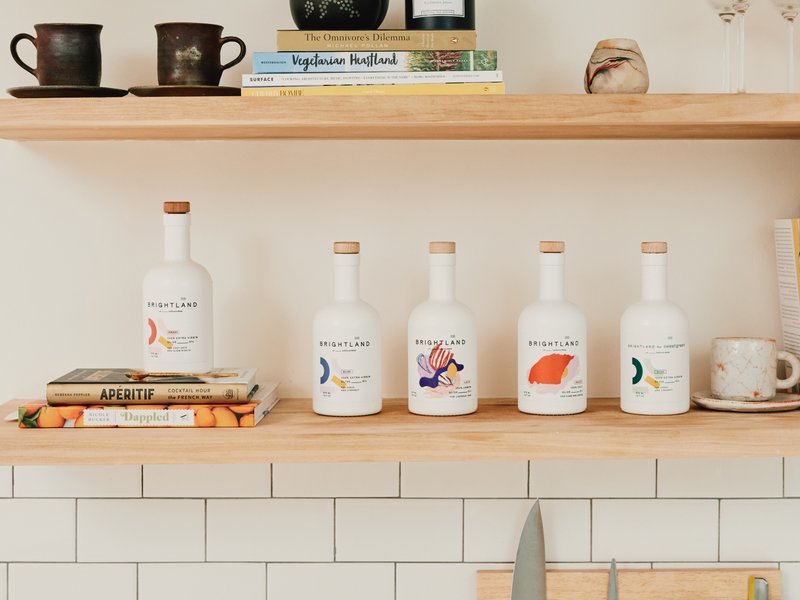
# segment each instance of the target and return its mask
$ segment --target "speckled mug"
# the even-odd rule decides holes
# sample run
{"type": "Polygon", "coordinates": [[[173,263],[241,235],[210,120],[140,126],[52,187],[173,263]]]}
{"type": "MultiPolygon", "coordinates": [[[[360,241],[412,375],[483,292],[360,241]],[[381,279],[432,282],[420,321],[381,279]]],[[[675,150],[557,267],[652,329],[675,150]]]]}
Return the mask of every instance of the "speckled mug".
{"type": "Polygon", "coordinates": [[[788,389],[797,384],[800,379],[800,359],[790,353],[777,350],[776,340],[767,338],[728,337],[714,339],[712,343],[711,364],[711,374],[712,396],[720,399],[746,401],[766,401],[775,397],[777,389],[788,389]],[[783,360],[789,363],[791,370],[791,376],[780,381],[777,377],[777,360],[783,360]]]}

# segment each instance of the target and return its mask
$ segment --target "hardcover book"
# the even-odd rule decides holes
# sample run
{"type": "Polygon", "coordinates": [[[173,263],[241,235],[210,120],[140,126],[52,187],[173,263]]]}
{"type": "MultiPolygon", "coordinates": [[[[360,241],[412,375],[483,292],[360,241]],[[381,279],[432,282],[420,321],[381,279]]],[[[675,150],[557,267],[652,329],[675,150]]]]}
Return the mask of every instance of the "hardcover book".
{"type": "Polygon", "coordinates": [[[279,400],[277,383],[264,383],[256,387],[250,402],[243,404],[230,404],[136,405],[53,406],[40,401],[21,405],[18,409],[17,417],[20,429],[84,428],[107,428],[111,427],[128,428],[241,428],[255,427],[271,410],[279,400]]]}
{"type": "Polygon", "coordinates": [[[784,348],[795,355],[800,354],[800,218],[776,220],[774,224],[779,304],[784,348]]]}
{"type": "Polygon", "coordinates": [[[292,87],[315,86],[350,85],[432,84],[467,83],[498,83],[503,81],[502,71],[443,71],[436,72],[358,73],[305,73],[283,74],[246,74],[242,76],[242,87],[292,87]]]}
{"type": "Polygon", "coordinates": [[[132,369],[109,368],[105,369],[77,369],[47,384],[46,393],[47,402],[52,405],[121,405],[174,404],[247,403],[255,387],[256,368],[213,369],[209,374],[186,375],[166,374],[148,374],[132,369]]]}
{"type": "Polygon", "coordinates": [[[505,85],[501,83],[455,83],[451,84],[404,84],[382,85],[360,85],[289,87],[243,87],[241,93],[243,97],[268,96],[356,96],[360,95],[373,96],[406,95],[501,95],[505,93],[505,85]]]}
{"type": "Polygon", "coordinates": [[[291,73],[337,73],[360,72],[397,72],[462,71],[493,71],[497,69],[497,52],[492,50],[470,51],[444,50],[433,50],[429,51],[373,52],[256,52],[253,56],[253,74],[291,73]]]}
{"type": "Polygon", "coordinates": [[[475,30],[383,30],[343,31],[278,30],[277,35],[277,49],[281,52],[318,51],[377,51],[448,50],[475,50],[477,38],[475,30]]]}

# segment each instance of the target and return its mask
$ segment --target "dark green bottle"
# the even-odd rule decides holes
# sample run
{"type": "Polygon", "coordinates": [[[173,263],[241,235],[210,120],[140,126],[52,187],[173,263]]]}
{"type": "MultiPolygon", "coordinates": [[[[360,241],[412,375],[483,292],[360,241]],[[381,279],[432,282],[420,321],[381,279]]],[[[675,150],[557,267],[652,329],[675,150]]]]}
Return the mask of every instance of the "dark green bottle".
{"type": "Polygon", "coordinates": [[[475,30],[475,0],[406,0],[406,28],[418,30],[422,29],[433,30],[475,30]]]}

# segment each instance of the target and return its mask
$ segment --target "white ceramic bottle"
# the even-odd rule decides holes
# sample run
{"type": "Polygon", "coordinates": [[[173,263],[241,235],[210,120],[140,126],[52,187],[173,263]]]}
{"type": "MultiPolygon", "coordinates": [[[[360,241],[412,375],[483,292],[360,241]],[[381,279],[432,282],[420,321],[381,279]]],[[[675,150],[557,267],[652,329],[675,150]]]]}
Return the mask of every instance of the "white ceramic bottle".
{"type": "Polygon", "coordinates": [[[647,242],[642,244],[642,299],[627,309],[621,318],[621,407],[624,412],[636,414],[653,415],[682,414],[690,409],[690,360],[688,320],[682,309],[667,299],[667,244],[662,242],[647,242]]]}
{"type": "Polygon", "coordinates": [[[379,413],[382,408],[381,381],[381,328],[378,313],[369,305],[360,299],[359,278],[360,244],[356,242],[336,242],[334,246],[335,283],[334,290],[334,302],[318,311],[313,321],[313,408],[316,413],[328,416],[361,416],[379,413]]]}
{"type": "Polygon", "coordinates": [[[192,260],[190,254],[190,202],[165,202],[163,219],[164,231],[164,261],[146,273],[143,284],[144,346],[144,369],[148,372],[204,373],[213,370],[213,332],[212,279],[205,268],[192,260]]]}
{"type": "Polygon", "coordinates": [[[475,319],[470,309],[455,299],[455,283],[456,245],[452,242],[431,242],[430,247],[430,278],[429,299],[415,308],[410,316],[408,326],[409,411],[416,414],[434,416],[452,416],[474,413],[478,408],[477,368],[477,332],[475,319]]]}
{"type": "Polygon", "coordinates": [[[544,415],[563,415],[580,413],[587,409],[587,332],[586,319],[578,307],[566,300],[564,294],[565,242],[540,242],[539,301],[526,307],[521,314],[518,323],[518,407],[521,412],[544,415]]]}

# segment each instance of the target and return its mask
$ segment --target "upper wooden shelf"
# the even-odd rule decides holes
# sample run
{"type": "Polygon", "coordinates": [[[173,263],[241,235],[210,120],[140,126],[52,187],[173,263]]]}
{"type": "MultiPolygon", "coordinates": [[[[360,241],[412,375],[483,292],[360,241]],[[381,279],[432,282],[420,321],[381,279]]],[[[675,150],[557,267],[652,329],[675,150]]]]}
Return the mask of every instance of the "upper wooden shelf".
{"type": "MultiPolygon", "coordinates": [[[[355,419],[329,418],[313,415],[309,400],[282,400],[271,414],[254,429],[142,429],[18,430],[16,423],[0,422],[0,465],[59,464],[184,464],[302,462],[516,460],[543,459],[748,457],[800,455],[800,412],[761,414],[720,413],[694,409],[686,415],[663,417],[632,416],[620,412],[618,400],[591,400],[587,413],[565,417],[539,417],[520,414],[513,400],[481,400],[480,410],[472,416],[445,418],[418,417],[407,413],[405,401],[387,400],[380,415],[355,419]]],[[[3,416],[11,405],[0,406],[3,416]]]]}
{"type": "Polygon", "coordinates": [[[522,139],[800,139],[800,95],[776,94],[682,95],[575,95],[446,96],[418,97],[161,98],[0,100],[0,138],[15,140],[199,140],[252,139],[438,139],[447,140],[522,139]]]}

